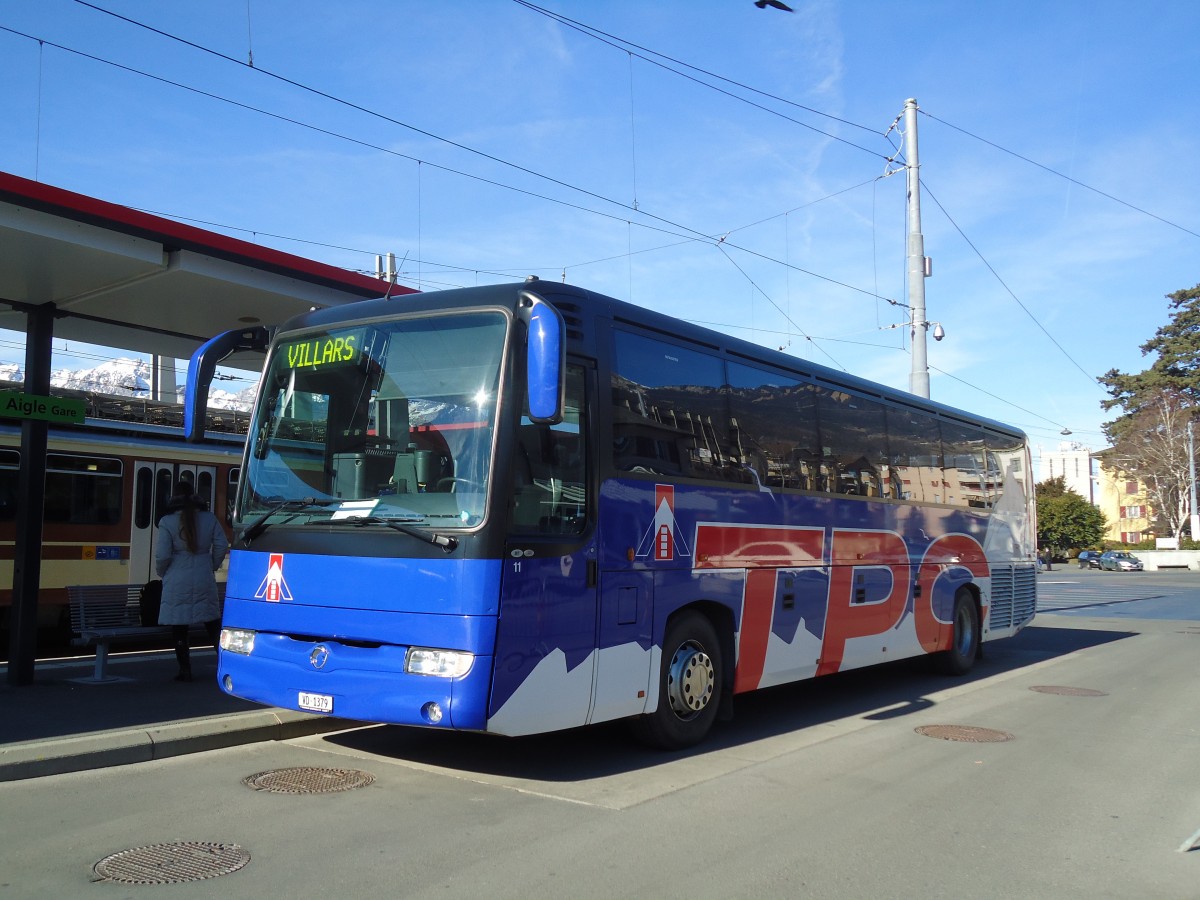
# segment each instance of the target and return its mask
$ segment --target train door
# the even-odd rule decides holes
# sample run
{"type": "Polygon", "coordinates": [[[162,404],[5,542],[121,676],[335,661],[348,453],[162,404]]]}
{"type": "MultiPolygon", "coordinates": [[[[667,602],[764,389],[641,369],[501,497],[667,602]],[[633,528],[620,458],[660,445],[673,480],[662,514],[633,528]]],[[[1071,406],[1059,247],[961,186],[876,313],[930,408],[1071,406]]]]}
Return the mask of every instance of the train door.
{"type": "Polygon", "coordinates": [[[133,511],[130,542],[129,584],[144,583],[157,577],[155,570],[155,550],[158,534],[158,522],[165,513],[176,481],[185,481],[192,485],[192,490],[212,508],[216,498],[216,467],[207,466],[140,460],[134,462],[134,484],[133,511]]]}

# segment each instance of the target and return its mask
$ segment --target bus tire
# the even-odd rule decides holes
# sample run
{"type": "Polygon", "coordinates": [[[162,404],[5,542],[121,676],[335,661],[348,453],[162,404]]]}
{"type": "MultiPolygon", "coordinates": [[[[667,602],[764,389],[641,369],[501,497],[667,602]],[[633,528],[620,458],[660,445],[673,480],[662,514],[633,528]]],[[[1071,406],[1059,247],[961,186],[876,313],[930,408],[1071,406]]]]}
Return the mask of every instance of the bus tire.
{"type": "Polygon", "coordinates": [[[666,750],[684,749],[700,742],[709,732],[717,716],[722,689],[723,663],[718,635],[710,620],[696,611],[688,611],[670,620],[663,643],[659,676],[658,708],[653,712],[633,720],[632,727],[639,740],[651,746],[666,750]]]}
{"type": "Polygon", "coordinates": [[[953,632],[950,648],[937,655],[937,663],[942,672],[952,675],[964,675],[971,669],[979,653],[981,636],[978,607],[973,596],[969,590],[963,588],[958,591],[955,597],[952,625],[953,632]]]}

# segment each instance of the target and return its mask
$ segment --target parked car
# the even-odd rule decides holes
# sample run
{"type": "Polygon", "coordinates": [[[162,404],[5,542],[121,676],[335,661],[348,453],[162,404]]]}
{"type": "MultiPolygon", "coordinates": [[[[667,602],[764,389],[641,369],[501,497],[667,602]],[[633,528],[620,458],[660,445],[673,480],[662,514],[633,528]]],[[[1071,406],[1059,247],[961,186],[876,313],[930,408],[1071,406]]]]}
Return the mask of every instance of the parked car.
{"type": "Polygon", "coordinates": [[[1093,550],[1084,550],[1079,553],[1077,557],[1079,568],[1096,568],[1100,568],[1100,563],[1101,551],[1093,550]]]}
{"type": "Polygon", "coordinates": [[[1110,550],[1100,555],[1099,565],[1102,570],[1119,571],[1143,571],[1143,563],[1136,557],[1126,551],[1110,550]]]}

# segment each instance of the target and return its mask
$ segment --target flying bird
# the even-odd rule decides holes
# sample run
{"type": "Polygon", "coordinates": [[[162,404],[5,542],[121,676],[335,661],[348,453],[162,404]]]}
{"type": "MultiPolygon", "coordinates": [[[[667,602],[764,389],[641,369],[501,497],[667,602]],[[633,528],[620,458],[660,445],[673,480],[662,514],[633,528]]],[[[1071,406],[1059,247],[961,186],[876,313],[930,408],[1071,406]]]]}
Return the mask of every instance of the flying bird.
{"type": "Polygon", "coordinates": [[[755,0],[755,6],[761,9],[765,8],[769,6],[783,11],[794,12],[794,10],[780,0],[755,0]]]}

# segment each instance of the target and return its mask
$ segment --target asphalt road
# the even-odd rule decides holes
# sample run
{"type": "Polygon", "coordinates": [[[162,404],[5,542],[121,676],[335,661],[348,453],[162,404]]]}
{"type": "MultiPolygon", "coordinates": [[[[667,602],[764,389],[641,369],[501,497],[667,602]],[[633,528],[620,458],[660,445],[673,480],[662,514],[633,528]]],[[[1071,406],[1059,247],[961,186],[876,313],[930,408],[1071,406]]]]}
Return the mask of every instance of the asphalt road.
{"type": "Polygon", "coordinates": [[[967,679],[944,678],[907,662],[739,697],[734,721],[720,724],[709,742],[691,753],[662,754],[639,749],[618,725],[521,740],[376,727],[252,745],[129,766],[0,784],[0,897],[148,896],[307,897],[712,897],[1198,898],[1200,888],[1200,717],[1200,573],[1097,573],[1057,567],[1039,578],[1043,615],[1016,639],[994,643],[967,679]],[[167,859],[142,871],[171,873],[182,855],[215,880],[156,886],[92,883],[97,862],[133,850],[108,865],[167,859]],[[250,789],[243,779],[294,767],[318,783],[370,776],[371,784],[343,791],[302,795],[250,789]],[[949,725],[953,736],[1008,737],[988,743],[940,739],[917,730],[949,725]]]}

